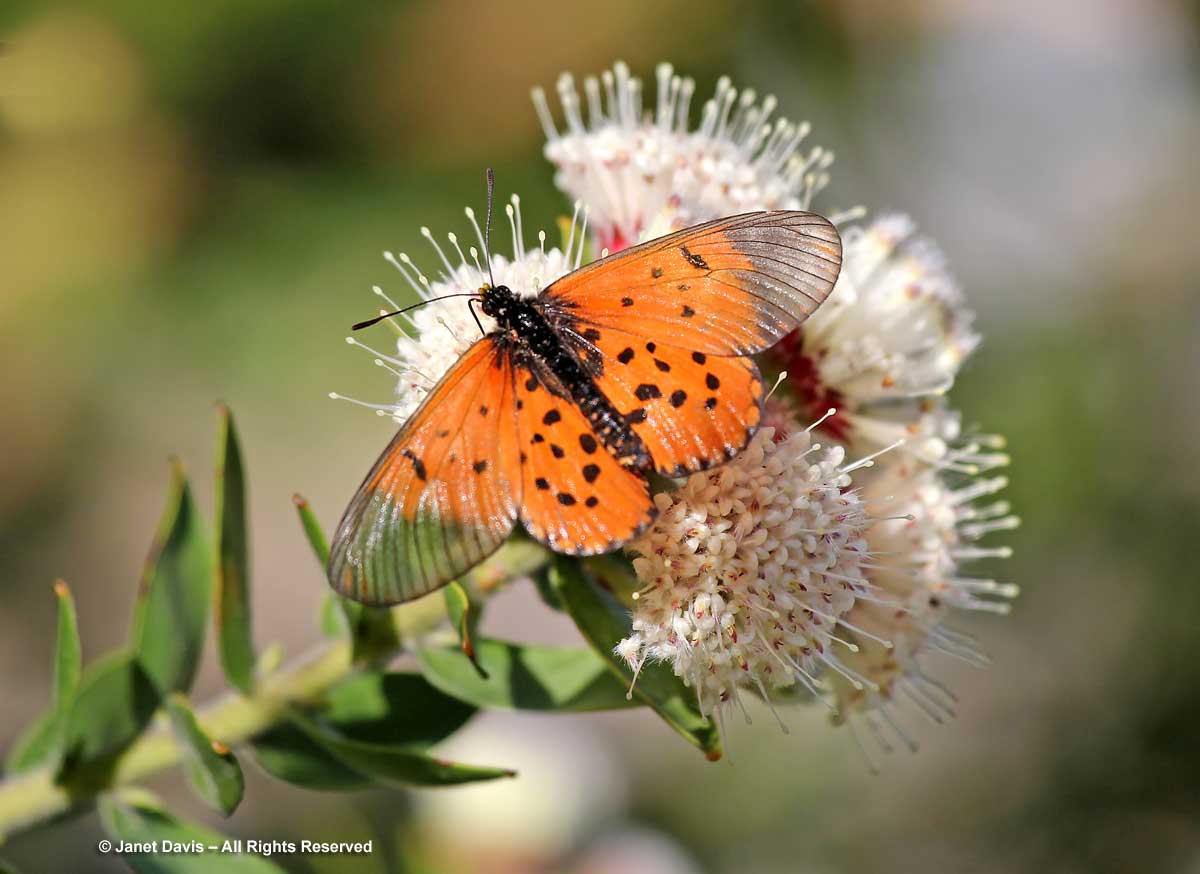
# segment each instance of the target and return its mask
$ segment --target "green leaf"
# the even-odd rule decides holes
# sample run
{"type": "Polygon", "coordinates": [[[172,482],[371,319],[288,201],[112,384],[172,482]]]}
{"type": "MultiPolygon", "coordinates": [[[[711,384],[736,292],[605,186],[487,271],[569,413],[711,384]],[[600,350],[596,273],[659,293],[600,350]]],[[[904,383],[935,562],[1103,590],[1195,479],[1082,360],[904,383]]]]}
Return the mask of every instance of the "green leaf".
{"type": "Polygon", "coordinates": [[[467,591],[458,581],[452,581],[442,590],[448,616],[460,639],[460,649],[483,679],[487,679],[487,670],[482,667],[477,659],[472,640],[480,618],[481,610],[477,603],[473,604],[467,591]]]}
{"type": "Polygon", "coordinates": [[[227,817],[235,810],[243,797],[244,780],[241,768],[229,748],[210,739],[198,723],[183,693],[174,693],[166,699],[165,706],[177,741],[183,752],[187,777],[194,791],[213,808],[227,817]]]}
{"type": "Polygon", "coordinates": [[[54,763],[61,754],[64,733],[79,686],[82,669],[82,659],[75,606],[70,590],[63,581],[57,581],[53,589],[58,602],[58,624],[53,675],[52,709],[38,717],[22,734],[14,744],[6,760],[6,771],[11,774],[54,763]]]}
{"type": "Polygon", "coordinates": [[[446,693],[481,708],[580,712],[637,706],[626,695],[626,686],[617,678],[603,659],[591,649],[520,644],[480,638],[476,645],[477,660],[487,672],[487,678],[482,678],[462,653],[448,648],[425,648],[417,651],[417,655],[426,676],[432,684],[446,693]]]}
{"type": "Polygon", "coordinates": [[[143,730],[150,721],[159,703],[159,695],[139,660],[129,651],[117,651],[97,660],[84,671],[77,696],[66,725],[62,761],[58,774],[58,782],[82,787],[99,788],[105,786],[116,758],[143,730]]]}
{"type": "Polygon", "coordinates": [[[330,547],[322,529],[306,498],[298,494],[293,494],[293,502],[296,507],[305,534],[323,573],[326,573],[329,561],[330,547]]]}
{"type": "MultiPolygon", "coordinates": [[[[392,655],[399,647],[399,638],[390,608],[370,607],[332,593],[343,615],[346,631],[353,644],[353,660],[357,663],[371,662],[392,655]]],[[[329,558],[328,542],[307,500],[299,494],[294,494],[293,499],[307,538],[320,564],[322,575],[326,574],[329,558]]],[[[322,632],[331,630],[330,616],[323,612],[321,619],[322,632]]]]}
{"type": "Polygon", "coordinates": [[[565,611],[562,602],[549,579],[549,568],[548,566],[533,573],[532,578],[537,592],[544,604],[554,610],[560,612],[565,611]]]}
{"type": "Polygon", "coordinates": [[[38,768],[50,762],[61,747],[60,741],[62,736],[55,712],[48,710],[40,714],[24,728],[13,744],[6,757],[5,764],[5,773],[12,775],[38,768]]]}
{"type": "Polygon", "coordinates": [[[222,853],[219,848],[229,839],[220,834],[176,818],[145,793],[127,791],[115,796],[109,795],[101,798],[98,805],[103,829],[115,841],[143,844],[157,841],[160,846],[165,842],[200,848],[187,852],[123,853],[122,858],[136,874],[209,874],[215,870],[226,874],[287,874],[284,870],[262,856],[252,853],[230,851],[222,853]],[[209,850],[208,846],[216,846],[218,850],[209,850]]]}
{"type": "Polygon", "coordinates": [[[218,653],[225,674],[231,685],[248,694],[253,690],[255,657],[251,628],[249,557],[247,526],[246,486],[240,446],[232,416],[228,409],[222,406],[218,408],[220,420],[214,499],[215,507],[216,564],[214,618],[216,624],[218,653]]]}
{"type": "Polygon", "coordinates": [[[372,782],[368,777],[348,767],[294,726],[284,724],[256,737],[252,744],[255,760],[269,774],[292,784],[315,790],[340,791],[366,787],[372,782]]]}
{"type": "Polygon", "coordinates": [[[516,772],[509,769],[468,765],[451,762],[410,749],[348,739],[323,726],[309,717],[294,711],[291,721],[311,739],[348,767],[383,783],[407,786],[434,786],[453,785],[515,776],[516,772]]]}
{"type": "Polygon", "coordinates": [[[61,580],[54,585],[54,593],[58,602],[58,621],[54,670],[54,706],[56,717],[64,724],[78,690],[82,671],[82,656],[75,605],[69,587],[61,580]]]}
{"type": "MultiPolygon", "coordinates": [[[[584,636],[607,665],[626,685],[632,682],[632,673],[624,661],[615,656],[613,649],[619,641],[631,633],[629,615],[613,598],[589,580],[577,562],[564,556],[555,555],[550,578],[566,609],[584,636]]],[[[703,751],[711,761],[721,757],[720,737],[716,725],[699,713],[694,691],[689,689],[665,665],[649,663],[644,665],[633,688],[634,697],[653,708],[672,728],[703,751]]]]}
{"type": "Polygon", "coordinates": [[[180,466],[176,462],[167,508],[147,562],[134,612],[133,645],[137,656],[160,696],[172,691],[185,691],[190,687],[200,660],[208,612],[212,575],[211,556],[202,524],[180,466]]]}
{"type": "Polygon", "coordinates": [[[331,689],[319,711],[320,719],[351,740],[423,749],[446,738],[466,723],[475,712],[475,708],[438,690],[419,674],[400,672],[358,674],[331,689]]]}

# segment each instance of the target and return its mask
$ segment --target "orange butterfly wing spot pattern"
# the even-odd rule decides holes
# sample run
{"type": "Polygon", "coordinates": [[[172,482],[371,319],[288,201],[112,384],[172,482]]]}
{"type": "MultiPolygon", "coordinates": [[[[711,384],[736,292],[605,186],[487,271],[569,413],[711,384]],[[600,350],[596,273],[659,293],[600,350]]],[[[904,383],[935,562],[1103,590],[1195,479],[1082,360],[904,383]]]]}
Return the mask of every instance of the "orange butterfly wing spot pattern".
{"type": "Polygon", "coordinates": [[[831,292],[840,267],[841,245],[836,229],[824,218],[803,212],[762,212],[709,222],[619,253],[564,277],[532,300],[523,301],[501,286],[483,292],[483,308],[498,319],[501,328],[476,343],[443,378],[393,440],[361,486],[340,523],[331,552],[331,584],[344,595],[369,604],[392,604],[421,597],[462,574],[498,549],[520,519],[533,537],[562,554],[589,555],[613,550],[644,531],[655,515],[647,478],[650,468],[673,477],[723,462],[744,447],[761,420],[763,383],[750,354],[764,350],[802,322],[831,292]]]}
{"type": "Polygon", "coordinates": [[[533,359],[527,365],[516,367],[517,431],[523,485],[520,518],[532,537],[559,552],[577,555],[590,555],[610,551],[638,534],[653,521],[654,510],[647,481],[639,472],[621,464],[598,439],[594,428],[547,367],[533,359]]]}
{"type": "Polygon", "coordinates": [[[757,366],[750,358],[722,356],[687,350],[614,328],[585,328],[582,333],[564,332],[567,344],[596,365],[592,369],[593,379],[644,443],[658,473],[675,477],[724,462],[745,446],[760,422],[763,386],[757,366]]]}
{"type": "Polygon", "coordinates": [[[566,311],[581,323],[633,330],[659,342],[714,355],[746,355],[763,351],[799,325],[831,292],[841,266],[841,240],[835,227],[822,217],[803,211],[757,212],[709,222],[649,242],[598,261],[552,284],[544,294],[546,306],[566,311]]]}
{"type": "Polygon", "coordinates": [[[341,521],[331,550],[330,581],[341,594],[367,603],[384,604],[410,600],[432,591],[484,559],[498,548],[513,530],[520,500],[521,475],[518,458],[513,377],[510,359],[489,338],[474,344],[443,379],[388,446],[359,489],[341,521]]]}

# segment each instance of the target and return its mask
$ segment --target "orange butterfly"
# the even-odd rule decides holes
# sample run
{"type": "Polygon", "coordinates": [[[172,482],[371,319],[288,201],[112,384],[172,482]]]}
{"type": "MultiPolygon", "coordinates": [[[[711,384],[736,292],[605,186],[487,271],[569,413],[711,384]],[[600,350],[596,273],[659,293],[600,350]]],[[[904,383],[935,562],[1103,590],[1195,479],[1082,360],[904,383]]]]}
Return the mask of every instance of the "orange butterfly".
{"type": "Polygon", "coordinates": [[[485,285],[474,300],[500,327],[475,342],[434,388],[377,460],[341,519],[332,548],[328,579],[340,594],[368,604],[405,602],[438,589],[493,553],[511,533],[518,518],[532,537],[562,554],[591,555],[616,549],[643,531],[656,515],[646,475],[651,471],[674,477],[725,462],[745,446],[760,422],[764,386],[751,355],[767,349],[803,321],[831,292],[841,267],[841,241],[833,225],[820,216],[798,210],[749,213],[704,223],[606,257],[563,277],[532,298],[519,298],[508,287],[485,285]]]}

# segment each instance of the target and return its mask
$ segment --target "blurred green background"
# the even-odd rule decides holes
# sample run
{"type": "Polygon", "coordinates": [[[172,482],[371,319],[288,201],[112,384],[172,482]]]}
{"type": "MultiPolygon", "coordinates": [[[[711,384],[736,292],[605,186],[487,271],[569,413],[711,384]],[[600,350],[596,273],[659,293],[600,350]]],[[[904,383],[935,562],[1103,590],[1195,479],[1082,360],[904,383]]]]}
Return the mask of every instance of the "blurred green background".
{"type": "MultiPolygon", "coordinates": [[[[907,210],[945,249],[986,337],[953,393],[967,420],[1008,436],[1013,460],[1008,497],[1023,518],[1014,558],[991,570],[1024,586],[1012,618],[962,619],[995,658],[989,671],[939,665],[963,700],[955,724],[919,727],[920,753],[892,755],[872,777],[849,739],[815,710],[792,713],[787,737],[767,717],[733,727],[730,763],[709,765],[649,715],[485,716],[454,742],[477,760],[520,767],[521,781],[425,794],[324,795],[280,785],[251,769],[246,803],[223,829],[244,838],[376,841],[373,856],[282,859],[293,871],[882,872],[1200,871],[1200,583],[1194,552],[1200,530],[1200,245],[1200,50],[1197,5],[1173,0],[757,3],[612,0],[602,4],[242,0],[177,5],[134,0],[66,5],[7,0],[0,8],[0,525],[0,746],[43,706],[50,677],[54,577],[68,579],[77,595],[88,656],[122,642],[142,558],[164,497],[169,453],[183,456],[207,502],[215,400],[234,408],[250,463],[257,637],[297,653],[312,645],[324,584],[292,515],[291,492],[304,491],[329,526],[392,429],[385,420],[325,397],[329,391],[385,402],[390,379],[342,340],[349,324],[376,311],[371,285],[402,291],[381,250],[406,250],[433,264],[418,227],[464,231],[463,205],[481,206],[483,167],[496,167],[499,193],[521,192],[527,228],[550,227],[565,203],[554,190],[527,91],[567,70],[594,74],[621,57],[645,78],[666,59],[709,91],[719,74],[778,97],[786,115],[813,121],[812,139],[839,154],[820,206],[907,210]]],[[[121,863],[95,854],[99,823],[88,815],[15,839],[3,852],[26,871],[118,871],[121,863]]],[[[487,622],[499,635],[570,641],[573,633],[521,589],[500,596],[487,622]]],[[[169,773],[151,783],[191,817],[212,822],[169,773]]],[[[197,696],[222,688],[211,663],[197,696]]]]}

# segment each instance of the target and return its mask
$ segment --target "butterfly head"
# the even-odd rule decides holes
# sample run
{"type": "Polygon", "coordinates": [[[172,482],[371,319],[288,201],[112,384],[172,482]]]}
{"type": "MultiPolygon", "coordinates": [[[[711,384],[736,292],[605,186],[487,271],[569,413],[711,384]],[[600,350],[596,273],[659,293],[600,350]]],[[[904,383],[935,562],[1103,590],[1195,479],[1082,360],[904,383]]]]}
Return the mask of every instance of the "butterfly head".
{"type": "Polygon", "coordinates": [[[514,304],[518,303],[516,296],[507,286],[501,285],[485,286],[481,289],[483,312],[503,324],[507,323],[511,320],[514,304]]]}

